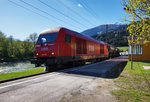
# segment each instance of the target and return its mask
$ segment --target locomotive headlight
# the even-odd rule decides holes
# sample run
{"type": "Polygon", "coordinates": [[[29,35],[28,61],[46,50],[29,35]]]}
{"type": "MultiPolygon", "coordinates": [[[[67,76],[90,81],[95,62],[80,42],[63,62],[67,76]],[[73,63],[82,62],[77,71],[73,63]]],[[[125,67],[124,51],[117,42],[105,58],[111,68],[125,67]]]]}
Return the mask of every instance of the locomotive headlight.
{"type": "Polygon", "coordinates": [[[36,53],[37,57],[39,54],[40,53],[36,53]]]}
{"type": "Polygon", "coordinates": [[[54,55],[54,52],[52,52],[51,55],[54,55]]]}

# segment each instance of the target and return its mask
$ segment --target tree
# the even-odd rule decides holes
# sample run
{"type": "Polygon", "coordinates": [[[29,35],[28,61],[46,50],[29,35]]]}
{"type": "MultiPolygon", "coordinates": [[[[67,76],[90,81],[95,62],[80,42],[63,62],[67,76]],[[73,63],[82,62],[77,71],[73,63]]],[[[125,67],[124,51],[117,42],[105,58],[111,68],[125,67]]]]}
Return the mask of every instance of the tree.
{"type": "Polygon", "coordinates": [[[3,43],[5,38],[4,34],[0,31],[0,60],[2,57],[3,47],[3,43]]]}
{"type": "Polygon", "coordinates": [[[13,37],[14,36],[9,36],[8,38],[5,34],[0,31],[0,60],[10,59],[14,58],[12,59],[32,58],[34,55],[33,51],[34,47],[33,41],[35,43],[37,38],[36,36],[38,35],[34,34],[31,34],[30,36],[30,40],[29,38],[24,41],[15,41],[13,37]]]}
{"type": "Polygon", "coordinates": [[[8,40],[5,35],[1,32],[0,33],[0,59],[7,58],[8,58],[8,49],[9,45],[8,44],[8,40]]]}
{"type": "Polygon", "coordinates": [[[123,0],[123,4],[125,8],[123,9],[125,10],[128,15],[129,13],[129,20],[127,20],[131,22],[130,23],[127,29],[128,29],[128,30],[130,34],[130,38],[129,40],[133,41],[131,42],[140,41],[149,41],[150,39],[150,0],[123,0]]]}
{"type": "Polygon", "coordinates": [[[35,44],[37,40],[38,36],[38,34],[36,33],[32,33],[34,34],[30,34],[29,37],[30,40],[34,45],[35,48],[35,44]]]}
{"type": "Polygon", "coordinates": [[[9,51],[11,53],[9,53],[11,57],[14,57],[14,47],[13,40],[14,40],[12,35],[8,37],[8,39],[10,44],[9,51]]]}

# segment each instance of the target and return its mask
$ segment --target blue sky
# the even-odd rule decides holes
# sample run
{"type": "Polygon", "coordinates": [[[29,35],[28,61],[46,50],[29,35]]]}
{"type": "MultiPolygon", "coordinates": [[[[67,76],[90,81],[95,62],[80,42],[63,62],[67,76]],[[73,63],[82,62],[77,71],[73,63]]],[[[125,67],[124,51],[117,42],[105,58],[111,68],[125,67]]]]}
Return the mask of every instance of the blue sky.
{"type": "Polygon", "coordinates": [[[125,16],[125,12],[123,11],[122,0],[39,0],[22,0],[29,4],[30,4],[37,8],[41,10],[42,11],[35,9],[19,0],[0,0],[0,31],[2,31],[5,35],[9,36],[11,35],[15,38],[22,40],[26,39],[31,33],[39,33],[44,30],[53,27],[62,26],[75,31],[80,32],[87,29],[103,24],[118,23],[124,23],[120,21],[123,20],[124,16],[125,16]],[[10,2],[11,1],[12,1],[28,9],[28,10],[25,9],[10,2]],[[40,2],[41,1],[48,5],[48,6],[45,5],[40,2]],[[49,8],[51,7],[55,8],[53,9],[49,8]],[[36,14],[34,13],[32,12],[36,12],[36,14]],[[52,15],[53,17],[50,16],[52,15]]]}

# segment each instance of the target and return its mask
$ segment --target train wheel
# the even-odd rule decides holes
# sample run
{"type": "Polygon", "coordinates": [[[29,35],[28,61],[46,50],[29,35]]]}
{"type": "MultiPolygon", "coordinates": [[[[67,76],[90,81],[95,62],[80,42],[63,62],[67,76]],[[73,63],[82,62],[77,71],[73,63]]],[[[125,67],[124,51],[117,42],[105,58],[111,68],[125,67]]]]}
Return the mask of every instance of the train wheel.
{"type": "Polygon", "coordinates": [[[83,60],[81,63],[81,65],[85,65],[85,61],[83,60]]]}
{"type": "Polygon", "coordinates": [[[76,67],[77,66],[77,62],[75,61],[71,61],[73,62],[69,62],[66,64],[67,68],[76,67]]]}
{"type": "Polygon", "coordinates": [[[54,67],[52,65],[50,66],[49,64],[47,67],[46,65],[45,71],[50,72],[54,71],[54,67]]]}
{"type": "Polygon", "coordinates": [[[85,65],[85,61],[81,60],[82,61],[78,61],[77,64],[79,66],[85,65]]]}
{"type": "Polygon", "coordinates": [[[41,66],[41,64],[35,64],[35,67],[37,67],[41,66]]]}

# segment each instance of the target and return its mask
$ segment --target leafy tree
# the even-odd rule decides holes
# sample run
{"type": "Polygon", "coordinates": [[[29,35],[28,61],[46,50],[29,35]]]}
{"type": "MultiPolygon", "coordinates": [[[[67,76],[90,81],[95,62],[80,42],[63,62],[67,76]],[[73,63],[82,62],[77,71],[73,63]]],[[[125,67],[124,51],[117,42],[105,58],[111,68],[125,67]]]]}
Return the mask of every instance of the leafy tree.
{"type": "Polygon", "coordinates": [[[28,58],[29,57],[33,56],[33,47],[34,47],[33,43],[30,42],[30,39],[26,39],[24,42],[23,40],[22,47],[24,50],[24,57],[28,58]]]}
{"type": "Polygon", "coordinates": [[[0,31],[0,58],[2,58],[2,53],[3,51],[2,52],[3,48],[3,42],[5,38],[4,34],[0,31]]]}
{"type": "MultiPolygon", "coordinates": [[[[8,59],[21,59],[28,58],[32,58],[34,54],[33,55],[33,51],[34,45],[31,41],[31,39],[27,39],[24,41],[15,41],[13,38],[13,36],[5,37],[7,36],[3,34],[5,33],[0,32],[0,60],[5,59],[3,60],[8,59]]],[[[35,40],[33,39],[32,39],[33,42],[35,40]]],[[[34,38],[36,38],[35,36],[34,38]]]]}
{"type": "Polygon", "coordinates": [[[38,34],[36,33],[31,34],[29,35],[29,39],[34,45],[35,48],[35,44],[37,40],[38,36],[38,34]]]}
{"type": "Polygon", "coordinates": [[[125,8],[123,9],[125,10],[128,15],[129,13],[129,21],[131,22],[129,26],[128,25],[128,30],[130,34],[130,39],[128,40],[135,41],[146,41],[150,40],[150,0],[123,0],[123,4],[125,8]]]}
{"type": "Polygon", "coordinates": [[[14,57],[14,43],[13,39],[14,41],[13,36],[9,36],[8,38],[9,44],[10,48],[9,46],[9,52],[11,53],[9,53],[11,57],[14,57]]]}
{"type": "Polygon", "coordinates": [[[15,58],[19,59],[22,58],[26,58],[24,55],[24,48],[21,46],[23,42],[21,41],[15,41],[14,44],[15,45],[14,48],[14,54],[15,58]]]}
{"type": "Polygon", "coordinates": [[[8,40],[7,40],[5,35],[1,32],[0,33],[0,59],[5,58],[9,57],[8,56],[8,40]]]}

